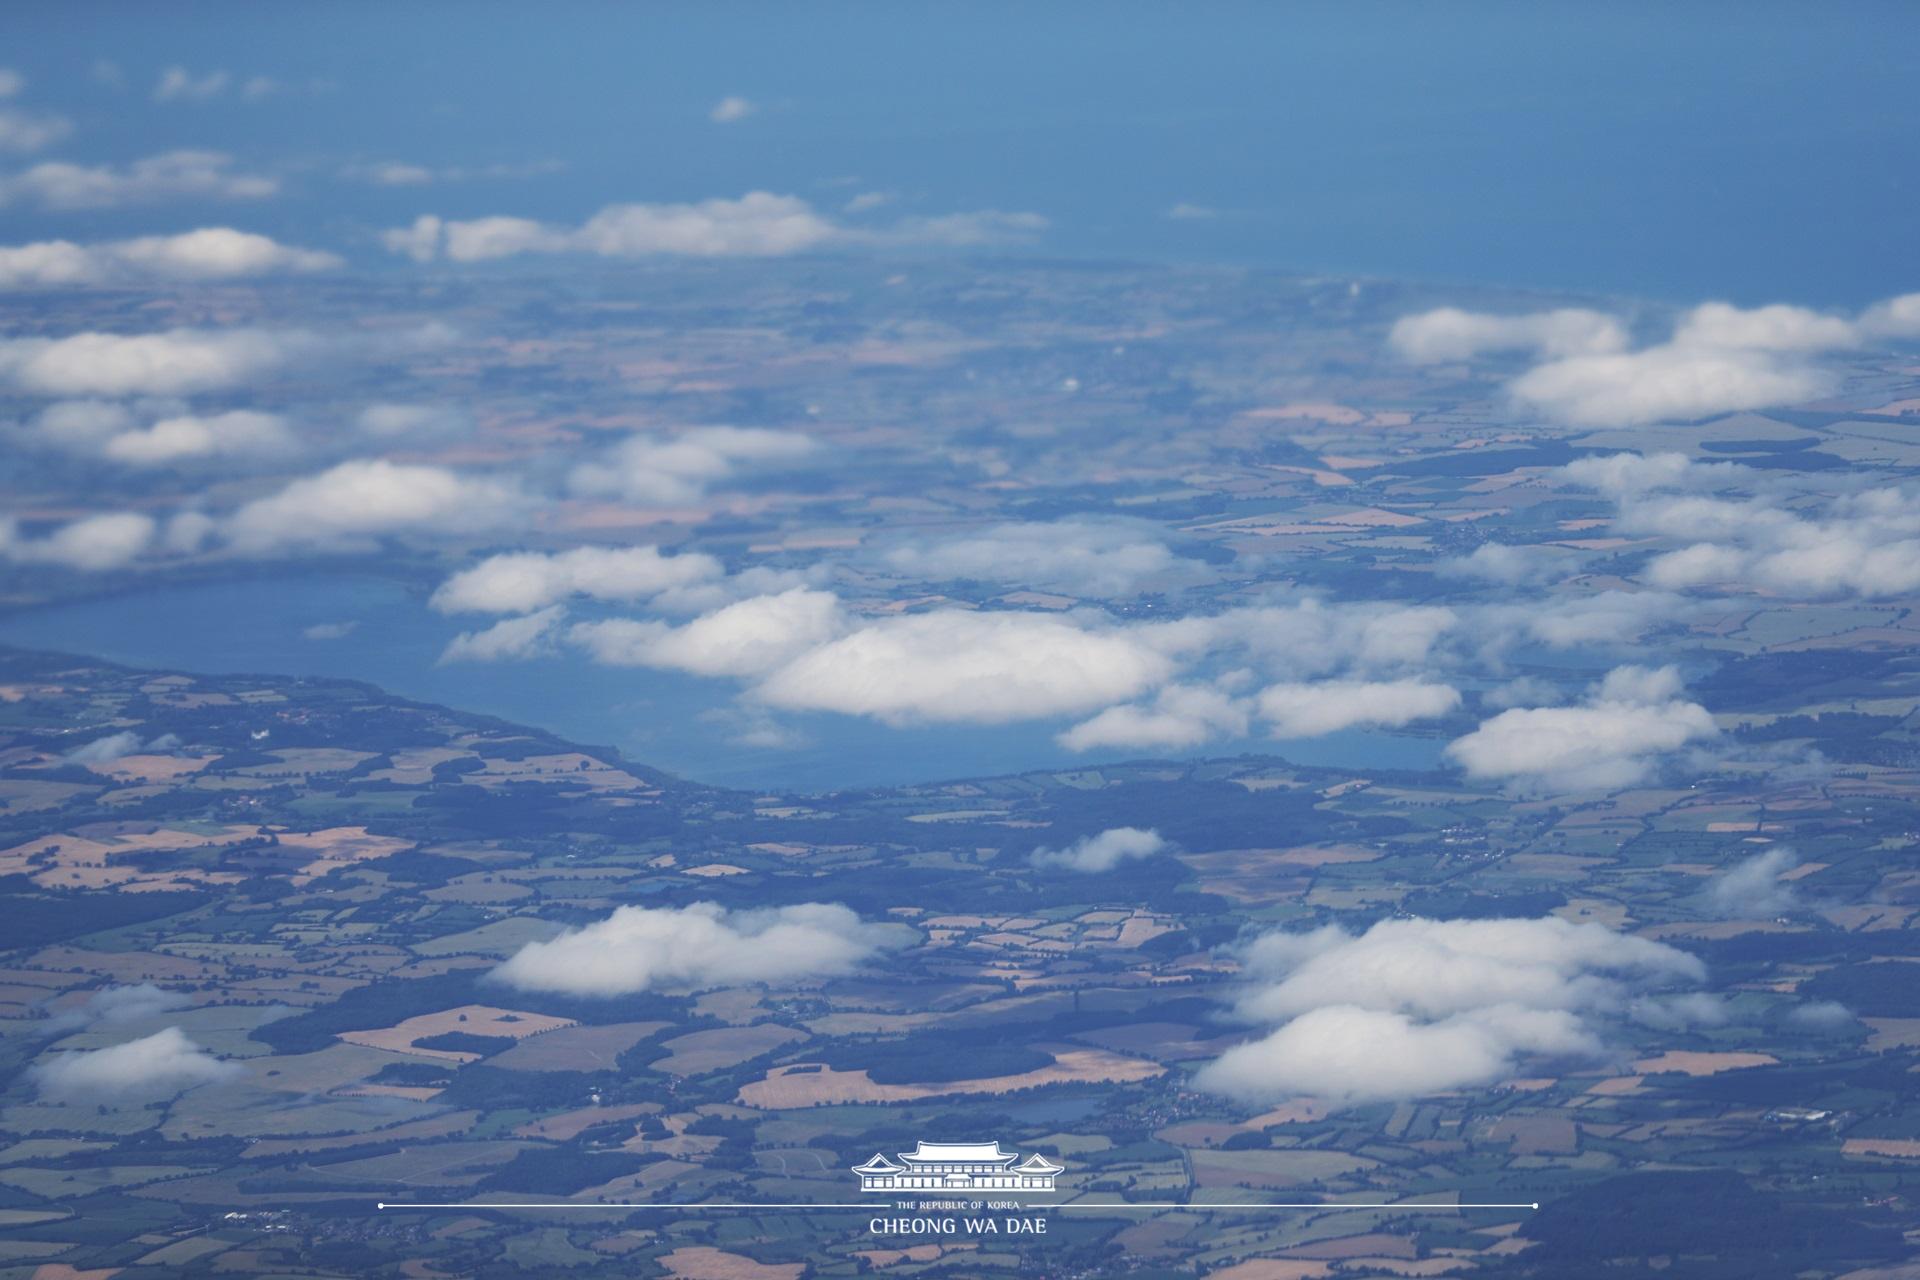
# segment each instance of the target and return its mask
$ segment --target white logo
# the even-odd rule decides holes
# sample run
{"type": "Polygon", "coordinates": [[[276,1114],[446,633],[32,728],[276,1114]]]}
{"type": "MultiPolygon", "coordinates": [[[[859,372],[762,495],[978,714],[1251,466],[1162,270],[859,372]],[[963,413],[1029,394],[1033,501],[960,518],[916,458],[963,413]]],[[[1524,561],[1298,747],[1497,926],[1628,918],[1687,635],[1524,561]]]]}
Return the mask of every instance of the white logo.
{"type": "Polygon", "coordinates": [[[1018,1153],[1001,1152],[999,1143],[942,1143],[919,1140],[913,1152],[899,1153],[897,1162],[878,1152],[851,1170],[861,1176],[861,1190],[890,1190],[903,1189],[956,1191],[989,1190],[1053,1191],[1055,1178],[1064,1168],[1036,1152],[1017,1164],[1018,1153]]]}

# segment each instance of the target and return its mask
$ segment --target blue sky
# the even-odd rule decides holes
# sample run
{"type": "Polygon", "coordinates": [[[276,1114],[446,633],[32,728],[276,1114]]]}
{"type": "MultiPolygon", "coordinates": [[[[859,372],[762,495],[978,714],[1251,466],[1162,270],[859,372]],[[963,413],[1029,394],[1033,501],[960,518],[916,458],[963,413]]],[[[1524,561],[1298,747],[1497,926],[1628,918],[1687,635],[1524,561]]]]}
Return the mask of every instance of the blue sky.
{"type": "Polygon", "coordinates": [[[1904,287],[1917,275],[1909,218],[1917,144],[1901,52],[1915,47],[1920,9],[1893,5],[1001,5],[753,4],[536,6],[466,3],[404,5],[14,5],[0,23],[7,62],[30,79],[15,106],[69,117],[72,135],[31,158],[124,163],[178,147],[215,148],[282,180],[282,196],[234,211],[182,202],[72,213],[0,208],[4,239],[93,238],[224,222],[380,262],[372,231],[430,212],[456,218],[501,214],[577,222],[608,202],[695,200],[769,189],[831,208],[857,191],[891,192],[898,215],[989,209],[1039,212],[1053,225],[1034,249],[1047,255],[1230,261],[1276,267],[1631,292],[1663,297],[1857,304],[1904,287]],[[383,187],[346,175],[385,162],[463,173],[425,186],[383,187]],[[158,77],[175,65],[196,79],[225,71],[224,91],[153,103],[158,77]],[[745,119],[717,125],[708,114],[730,94],[754,104],[745,119]],[[251,100],[242,89],[257,76],[276,88],[251,100]],[[1168,218],[1183,203],[1215,216],[1168,218]]]}

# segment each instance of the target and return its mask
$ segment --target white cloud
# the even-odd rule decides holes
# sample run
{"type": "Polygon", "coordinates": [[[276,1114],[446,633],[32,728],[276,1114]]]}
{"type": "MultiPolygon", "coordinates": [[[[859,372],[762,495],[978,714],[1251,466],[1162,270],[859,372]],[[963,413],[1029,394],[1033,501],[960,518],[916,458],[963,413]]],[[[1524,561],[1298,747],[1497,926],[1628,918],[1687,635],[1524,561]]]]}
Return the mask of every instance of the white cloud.
{"type": "Polygon", "coordinates": [[[1132,698],[1165,680],[1172,667],[1162,653],[1121,630],[1026,613],[981,613],[943,610],[880,620],[806,652],[768,676],[753,693],[772,706],[869,716],[893,724],[920,722],[1004,723],[1078,713],[1132,698]]]}
{"type": "Polygon", "coordinates": [[[1779,303],[1745,310],[1726,303],[1712,302],[1700,305],[1685,314],[1676,325],[1671,340],[1675,346],[1777,351],[1820,351],[1846,348],[1856,345],[1860,337],[1853,321],[1779,303]]]}
{"type": "Polygon", "coordinates": [[[733,475],[741,464],[791,460],[806,456],[817,447],[810,438],[796,433],[756,428],[709,426],[690,429],[673,438],[635,437],[616,445],[596,460],[578,465],[568,477],[572,491],[585,496],[617,498],[640,504],[672,504],[696,501],[710,485],[733,475]]]}
{"type": "Polygon", "coordinates": [[[1629,342],[1625,328],[1616,317],[1591,310],[1571,308],[1517,315],[1491,315],[1447,307],[1397,320],[1389,333],[1389,344],[1401,358],[1423,364],[1466,360],[1490,351],[1524,351],[1551,357],[1591,356],[1622,351],[1629,342]]]}
{"type": "Polygon", "coordinates": [[[165,990],[149,982],[131,985],[108,987],[95,992],[78,1012],[85,1021],[91,1023],[121,1023],[141,1020],[176,1010],[190,1003],[185,995],[165,990]]]}
{"type": "Polygon", "coordinates": [[[709,113],[709,118],[713,123],[724,124],[739,122],[755,114],[758,109],[754,103],[744,97],[736,96],[727,96],[720,100],[709,113]]]}
{"type": "Polygon", "coordinates": [[[152,546],[158,526],[151,517],[137,513],[107,513],[72,521],[39,538],[24,537],[12,519],[0,520],[0,555],[16,563],[49,565],[88,571],[104,571],[124,567],[152,546]]]}
{"type": "Polygon", "coordinates": [[[885,552],[884,560],[891,568],[910,577],[936,581],[963,579],[1058,591],[1091,598],[1129,595],[1156,581],[1190,581],[1198,565],[1174,556],[1151,529],[1138,522],[1069,519],[1053,522],[1020,522],[1003,524],[949,538],[916,540],[885,552]]]}
{"type": "Polygon", "coordinates": [[[1218,217],[1218,211],[1208,206],[1187,202],[1178,202],[1169,208],[1166,215],[1169,219],[1190,221],[1195,220],[1211,220],[1218,217]]]}
{"type": "Polygon", "coordinates": [[[833,594],[797,587],[781,593],[738,601],[676,628],[662,623],[620,619],[577,624],[569,630],[569,642],[587,650],[599,663],[681,670],[701,675],[749,677],[769,672],[841,634],[847,625],[838,600],[833,594]]]}
{"type": "Polygon", "coordinates": [[[1627,666],[1614,669],[1580,706],[1510,709],[1482,723],[1477,729],[1450,744],[1445,753],[1472,777],[1509,780],[1519,785],[1557,791],[1621,788],[1643,778],[1661,755],[1718,733],[1711,716],[1701,705],[1684,700],[1676,669],[1627,666]]]}
{"type": "Polygon", "coordinates": [[[583,547],[560,553],[517,552],[493,556],[449,578],[431,597],[431,607],[441,612],[511,613],[534,610],[577,594],[600,600],[628,602],[722,576],[720,561],[699,552],[667,557],[651,546],[617,548],[583,547]]]}
{"type": "Polygon", "coordinates": [[[1867,309],[1859,323],[1864,334],[1876,337],[1893,338],[1909,338],[1920,337],[1920,293],[1911,293],[1883,301],[1867,309]]]}
{"type": "Polygon", "coordinates": [[[293,452],[298,445],[283,419],[276,415],[242,410],[204,416],[184,415],[163,419],[144,429],[118,434],[107,441],[100,452],[106,459],[134,466],[159,466],[212,457],[225,459],[280,456],[293,452]]]}
{"type": "Polygon", "coordinates": [[[620,907],[605,921],[569,931],[552,940],[528,944],[493,972],[494,977],[518,988],[592,996],[612,996],[650,990],[682,991],[760,983],[789,983],[849,973],[883,949],[900,945],[906,933],[901,927],[866,923],[844,905],[811,903],[759,910],[729,912],[712,903],[701,903],[682,908],[620,907]]]}
{"type": "Polygon", "coordinates": [[[21,154],[37,152],[68,137],[74,131],[71,121],[59,115],[23,111],[11,108],[0,108],[0,151],[21,154]]]}
{"type": "Polygon", "coordinates": [[[1460,694],[1450,686],[1411,679],[1386,682],[1339,680],[1272,685],[1260,693],[1255,702],[1273,737],[1286,739],[1311,738],[1355,727],[1400,727],[1418,720],[1446,715],[1460,704],[1460,694]]]}
{"type": "Polygon", "coordinates": [[[519,524],[526,516],[530,500],[511,483],[490,477],[464,474],[440,467],[399,464],[379,458],[347,461],[324,472],[294,480],[277,493],[246,503],[223,522],[223,532],[236,550],[254,555],[296,548],[366,549],[383,537],[401,534],[467,533],[519,524]]]}
{"type": "Polygon", "coordinates": [[[846,228],[798,197],[755,190],[737,199],[719,198],[684,204],[635,203],[606,206],[577,228],[505,215],[457,221],[424,214],[409,226],[383,232],[381,241],[389,250],[425,263],[441,256],[456,262],[476,262],[534,253],[585,253],[622,259],[654,256],[741,257],[785,256],[845,244],[972,246],[1019,241],[1045,229],[1046,219],[1032,213],[985,211],[906,219],[890,227],[846,228]]]}
{"type": "Polygon", "coordinates": [[[9,176],[0,176],[0,205],[25,201],[61,210],[115,207],[168,199],[249,200],[274,196],[280,188],[276,178],[233,172],[233,157],[222,152],[179,150],[137,160],[122,168],[46,161],[9,176]]]}
{"type": "Polygon", "coordinates": [[[1250,716],[1247,702],[1217,688],[1203,685],[1171,684],[1159,688],[1150,703],[1113,706],[1059,734],[1056,741],[1073,751],[1120,748],[1181,749],[1193,747],[1217,737],[1241,737],[1247,733],[1250,716]]]}
{"type": "Polygon", "coordinates": [[[303,332],[254,329],[207,330],[179,328],[155,333],[126,335],[87,331],[62,338],[20,338],[0,340],[0,376],[23,391],[56,396],[175,395],[226,389],[245,383],[318,349],[318,340],[303,332]]]}
{"type": "Polygon", "coordinates": [[[1564,469],[1569,479],[1608,494],[1621,505],[1614,527],[1625,534],[1655,534],[1684,544],[1653,556],[1642,573],[1647,583],[1671,591],[1705,586],[1754,589],[1793,598],[1902,596],[1920,587],[1920,497],[1907,488],[1891,484],[1825,497],[1823,508],[1792,510],[1750,470],[1728,464],[1692,464],[1679,454],[1621,455],[1580,460],[1564,469]],[[1754,496],[1727,498],[1692,490],[1744,487],[1754,496]]]}
{"type": "Polygon", "coordinates": [[[457,435],[467,430],[471,424],[466,415],[458,410],[444,405],[414,405],[382,402],[366,406],[356,417],[355,424],[360,432],[375,439],[416,441],[457,435]]]}
{"type": "Polygon", "coordinates": [[[110,763],[140,750],[142,743],[140,736],[129,729],[91,741],[67,753],[64,759],[86,765],[110,763]]]}
{"type": "Polygon", "coordinates": [[[152,93],[154,102],[205,101],[223,94],[232,82],[232,75],[224,70],[213,70],[196,76],[180,65],[172,65],[162,72],[152,93]]]}
{"type": "Polygon", "coordinates": [[[1800,863],[1798,857],[1788,848],[1773,848],[1741,862],[1713,878],[1707,887],[1706,900],[1710,911],[1723,918],[1742,920],[1767,919],[1795,911],[1800,904],[1791,882],[1783,877],[1800,863]]]}
{"type": "Polygon", "coordinates": [[[479,631],[459,633],[444,649],[439,660],[441,664],[461,662],[493,662],[530,659],[551,652],[558,629],[566,614],[563,605],[553,605],[528,614],[503,620],[479,631]]]}
{"type": "Polygon", "coordinates": [[[1805,364],[1784,362],[1772,351],[1667,345],[1624,354],[1571,358],[1540,366],[1511,381],[1508,389],[1520,402],[1562,423],[1579,426],[1618,426],[1703,418],[1732,411],[1803,402],[1829,393],[1837,383],[1831,373],[1805,364]]]}
{"type": "Polygon", "coordinates": [[[13,68],[0,67],[0,99],[9,99],[20,95],[26,89],[27,81],[23,75],[13,68]]]}
{"type": "Polygon", "coordinates": [[[1119,826],[1082,839],[1065,849],[1038,848],[1030,857],[1031,864],[1037,868],[1064,870],[1081,873],[1099,873],[1109,871],[1125,862],[1151,857],[1167,847],[1167,842],[1157,831],[1119,826]]]}
{"type": "Polygon", "coordinates": [[[237,1064],[222,1061],[196,1044],[177,1027],[169,1027],[144,1038],[99,1050],[62,1053],[34,1066],[31,1073],[42,1096],[53,1100],[80,1102],[167,1097],[196,1086],[230,1078],[242,1071],[237,1064]]]}
{"type": "Polygon", "coordinates": [[[1238,1005],[1243,1016],[1278,1028],[1263,1038],[1232,1048],[1197,1076],[1199,1086],[1252,1101],[1309,1095],[1343,1103],[1406,1098],[1491,1083],[1513,1072],[1526,1055],[1591,1057],[1604,1047],[1594,1020],[1629,1013],[1645,990],[1704,978],[1699,961],[1665,944],[1549,917],[1476,921],[1384,920],[1357,937],[1333,926],[1309,934],[1270,933],[1249,946],[1242,962],[1252,984],[1238,1005]]]}

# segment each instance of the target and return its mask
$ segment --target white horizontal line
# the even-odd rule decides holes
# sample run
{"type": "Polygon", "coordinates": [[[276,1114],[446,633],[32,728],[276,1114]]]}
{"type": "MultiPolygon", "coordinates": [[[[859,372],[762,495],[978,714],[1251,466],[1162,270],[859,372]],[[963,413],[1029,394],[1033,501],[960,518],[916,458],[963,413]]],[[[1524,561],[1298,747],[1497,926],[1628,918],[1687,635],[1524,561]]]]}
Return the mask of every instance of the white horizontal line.
{"type": "MultiPolygon", "coordinates": [[[[1486,1209],[1524,1209],[1537,1211],[1541,1206],[1537,1203],[1343,1203],[1313,1202],[1288,1203],[1270,1202],[1051,1202],[1023,1204],[1023,1209],[1186,1210],[1284,1209],[1301,1210],[1439,1211],[1486,1209]]],[[[512,1202],[402,1203],[378,1202],[377,1210],[466,1209],[512,1209],[535,1210],[560,1209],[696,1209],[780,1210],[897,1209],[892,1203],[751,1203],[725,1202],[685,1203],[627,1202],[512,1202]]]]}
{"type": "Polygon", "coordinates": [[[1539,1203],[1326,1203],[1230,1202],[1063,1202],[1059,1203],[1031,1204],[1027,1208],[1066,1209],[1185,1209],[1196,1210],[1257,1209],[1369,1210],[1382,1211],[1430,1211],[1484,1209],[1525,1209],[1538,1211],[1539,1203]]]}
{"type": "Polygon", "coordinates": [[[775,1204],[715,1202],[700,1203],[614,1202],[475,1202],[453,1203],[411,1203],[379,1202],[375,1207],[380,1210],[407,1209],[891,1209],[893,1205],[881,1203],[799,1203],[775,1204]]]}

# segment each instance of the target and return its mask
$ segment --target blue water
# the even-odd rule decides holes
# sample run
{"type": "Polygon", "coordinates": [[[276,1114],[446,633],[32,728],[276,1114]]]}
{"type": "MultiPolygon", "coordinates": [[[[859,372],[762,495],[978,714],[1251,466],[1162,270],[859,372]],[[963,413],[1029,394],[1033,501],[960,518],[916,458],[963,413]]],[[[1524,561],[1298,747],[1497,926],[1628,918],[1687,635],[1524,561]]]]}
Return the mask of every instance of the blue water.
{"type": "Polygon", "coordinates": [[[14,4],[0,14],[0,49],[31,80],[26,106],[64,110],[78,126],[60,159],[121,161],[175,147],[220,148],[285,180],[280,198],[237,206],[178,201],[118,211],[42,214],[18,205],[4,210],[8,236],[174,230],[218,219],[384,262],[368,232],[429,212],[462,217],[501,213],[576,222],[607,202],[700,199],[762,189],[798,194],[831,211],[857,190],[898,192],[894,213],[1037,210],[1056,224],[1038,251],[1063,256],[1222,260],[1287,268],[1566,287],[1667,297],[1852,304],[1920,286],[1920,240],[1910,234],[1920,148],[1910,55],[1920,44],[1920,4],[1700,0],[1686,4],[1328,2],[871,4],[672,3],[559,7],[470,0],[406,5],[114,4],[14,4]],[[272,76],[295,88],[262,100],[146,105],[155,75],[167,64],[272,76]],[[555,170],[528,180],[455,179],[420,188],[377,188],[340,176],[351,164],[388,160],[438,166],[551,163],[555,170]],[[717,127],[706,113],[725,94],[761,105],[748,121],[717,127]],[[100,85],[88,71],[102,57],[120,64],[127,88],[100,85]],[[1213,219],[1167,219],[1178,201],[1213,208],[1213,219]]]}
{"type": "MultiPolygon", "coordinates": [[[[403,696],[491,714],[589,744],[613,746],[633,760],[702,782],[781,791],[821,791],[905,784],[1139,758],[1139,752],[1073,754],[1053,744],[1061,723],[982,728],[958,726],[894,729],[859,719],[822,714],[779,717],[799,738],[795,745],[777,748],[738,746],[737,685],[673,673],[596,666],[573,654],[510,664],[436,664],[440,652],[462,625],[426,609],[423,595],[379,577],[314,574],[176,587],[23,612],[0,619],[0,643],[88,654],[119,663],[199,672],[329,676],[367,681],[403,696]],[[355,623],[345,637],[318,641],[303,634],[310,626],[355,623]]],[[[1435,767],[1441,743],[1434,739],[1349,732],[1307,742],[1217,746],[1212,755],[1273,748],[1298,763],[1372,769],[1435,767]]]]}

